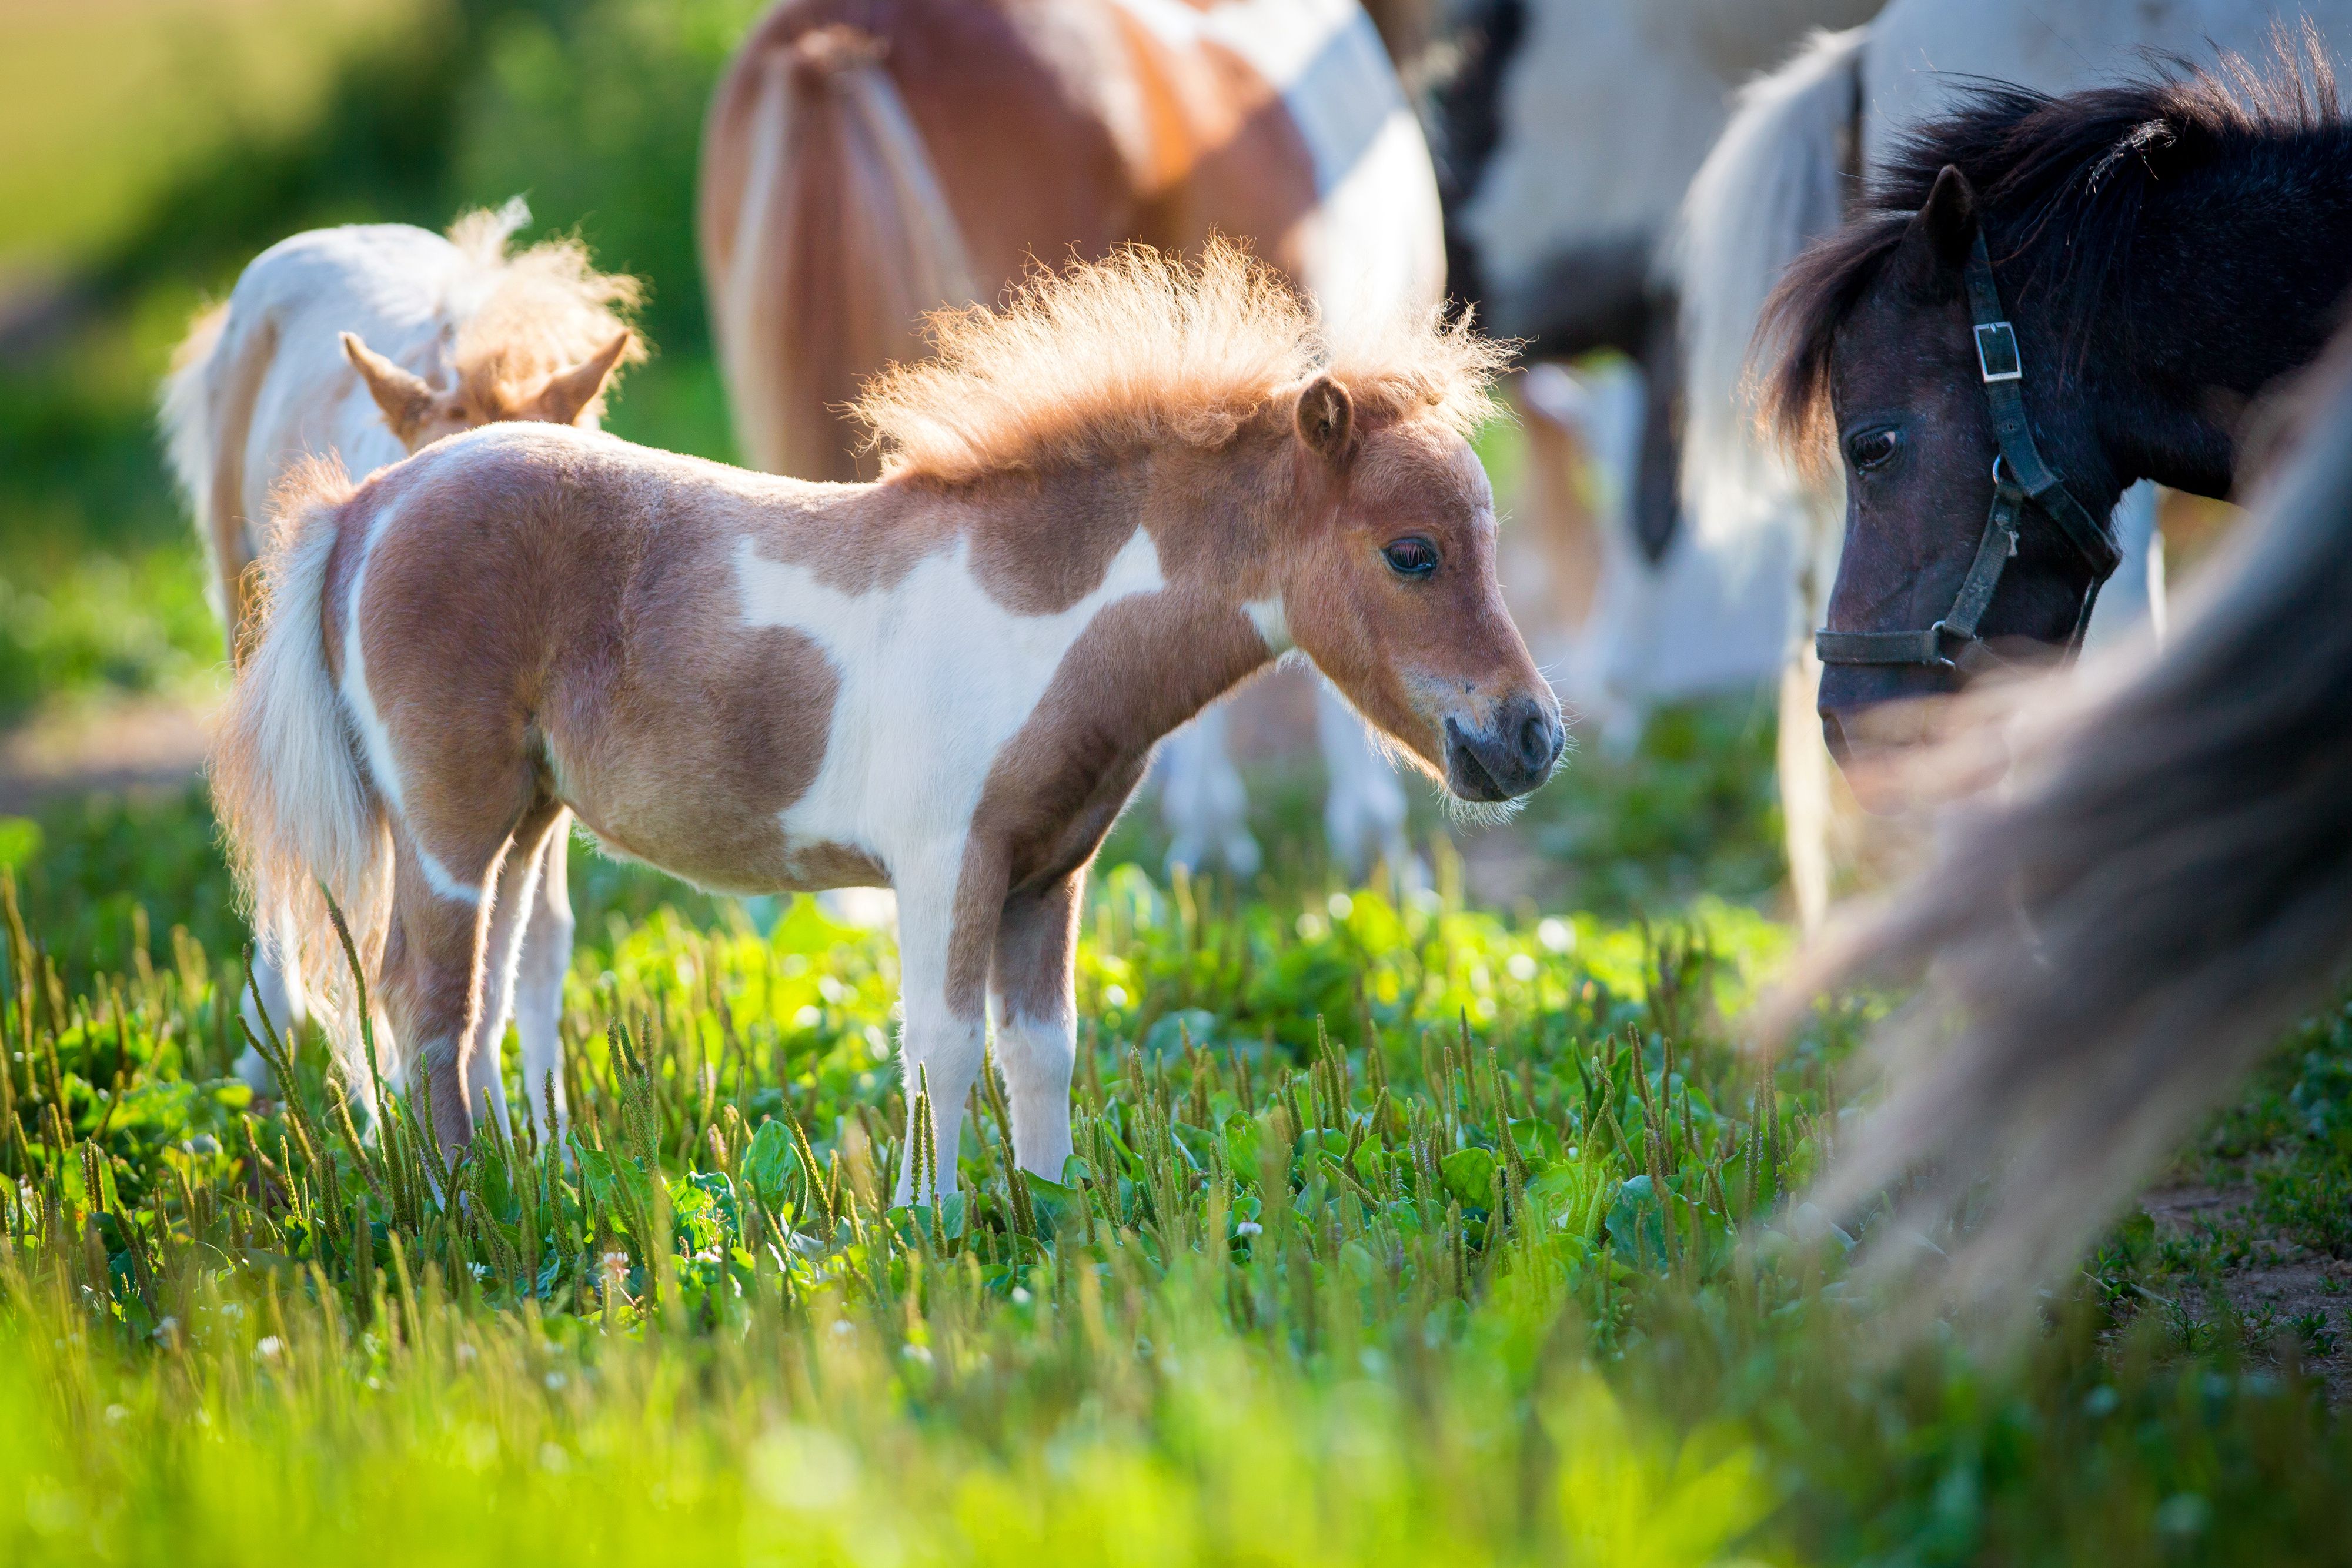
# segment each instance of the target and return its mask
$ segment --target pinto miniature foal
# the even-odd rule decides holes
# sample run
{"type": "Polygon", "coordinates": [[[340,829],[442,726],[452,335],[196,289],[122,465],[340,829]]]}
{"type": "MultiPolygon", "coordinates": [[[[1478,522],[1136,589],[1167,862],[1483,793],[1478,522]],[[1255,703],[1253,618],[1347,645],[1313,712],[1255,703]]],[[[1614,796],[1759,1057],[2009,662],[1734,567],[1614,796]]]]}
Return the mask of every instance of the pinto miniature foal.
{"type": "MultiPolygon", "coordinates": [[[[993,1010],[1019,1163],[1057,1177],[1070,1151],[1074,944],[1084,872],[1163,736],[1236,684],[1296,647],[1408,754],[1465,800],[1499,802],[1537,788],[1562,751],[1560,715],[1500,601],[1491,491],[1465,435],[1484,416],[1499,349],[1427,316],[1364,343],[1324,344],[1311,309],[1257,263],[1220,246],[1192,267],[1140,248],[1028,284],[1001,313],[974,308],[935,319],[936,359],[884,373],[859,404],[885,458],[878,484],[818,484],[740,471],[558,426],[493,426],[441,444],[355,487],[325,480],[284,516],[265,566],[273,602],[263,638],[239,674],[215,760],[215,787],[247,889],[259,909],[303,906],[321,883],[353,917],[404,1070],[453,1151],[504,1103],[497,1057],[519,921],[513,886],[567,809],[611,849],[719,890],[765,892],[888,883],[899,894],[906,1081],[926,1074],[940,1149],[953,1151],[993,1010]]],[[[321,983],[338,960],[313,911],[293,960],[321,983]]]]}
{"type": "MultiPolygon", "coordinates": [[[[552,239],[509,255],[509,241],[530,215],[521,200],[464,214],[445,236],[405,225],[352,225],[305,232],[274,245],[246,267],[227,301],[197,318],[164,385],[161,420],[170,458],[210,561],[212,596],[235,656],[255,631],[250,576],[268,497],[288,472],[310,459],[327,459],[363,476],[444,436],[487,422],[520,419],[594,425],[617,367],[645,355],[624,318],[639,293],[634,277],[595,272],[577,240],[552,239]]],[[[552,1064],[572,926],[562,854],[551,852],[537,877],[526,988],[517,1023],[528,1062],[552,1064]]],[[[308,1009],[304,991],[278,972],[268,941],[257,956],[255,994],[278,1028],[299,1023],[308,1009]]],[[[268,1084],[268,1067],[248,1049],[236,1070],[258,1089],[268,1084]]]]}

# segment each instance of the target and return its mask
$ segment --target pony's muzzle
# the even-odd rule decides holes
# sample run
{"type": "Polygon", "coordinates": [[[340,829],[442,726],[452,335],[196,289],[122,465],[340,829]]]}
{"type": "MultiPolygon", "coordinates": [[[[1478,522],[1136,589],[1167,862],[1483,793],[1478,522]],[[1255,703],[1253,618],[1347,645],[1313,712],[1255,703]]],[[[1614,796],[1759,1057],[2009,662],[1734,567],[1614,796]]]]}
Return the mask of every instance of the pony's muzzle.
{"type": "Polygon", "coordinates": [[[1457,796],[1471,800],[1501,801],[1528,794],[1548,779],[1565,746],[1565,729],[1556,710],[1530,696],[1518,695],[1499,704],[1487,726],[1473,728],[1455,716],[1445,720],[1447,787],[1457,796]]]}

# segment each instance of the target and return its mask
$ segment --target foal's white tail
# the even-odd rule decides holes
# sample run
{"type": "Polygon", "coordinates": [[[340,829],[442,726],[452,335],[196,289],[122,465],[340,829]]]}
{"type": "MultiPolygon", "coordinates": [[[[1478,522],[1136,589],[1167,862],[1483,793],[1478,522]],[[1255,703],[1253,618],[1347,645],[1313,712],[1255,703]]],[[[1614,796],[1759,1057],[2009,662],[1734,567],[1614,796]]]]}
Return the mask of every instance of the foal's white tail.
{"type": "Polygon", "coordinates": [[[743,448],[759,467],[819,480],[858,477],[849,449],[855,434],[838,412],[886,362],[921,356],[920,319],[925,312],[976,298],[966,246],[924,143],[883,60],[881,41],[845,26],[811,32],[784,48],[745,57],[737,70],[753,73],[751,109],[740,134],[714,140],[702,206],[702,251],[719,347],[743,448]]]}
{"type": "Polygon", "coordinates": [[[374,973],[389,915],[392,856],[388,824],[355,748],[344,705],[327,664],[323,600],[341,512],[354,489],[335,463],[314,460],[297,466],[273,496],[272,536],[264,551],[260,632],[237,675],[217,737],[212,771],[215,803],[226,833],[240,887],[272,956],[312,997],[314,1011],[330,1029],[354,1092],[372,1101],[370,1070],[362,1056],[349,967],[327,916],[321,889],[342,909],[367,973],[374,973]]]}
{"type": "Polygon", "coordinates": [[[1783,269],[1812,239],[1836,227],[1843,218],[1844,172],[1853,165],[1860,108],[1862,57],[1868,28],[1816,33],[1789,64],[1742,89],[1730,121],[1689,188],[1664,260],[1679,288],[1686,360],[1683,497],[1703,539],[1748,540],[1762,527],[1780,526],[1799,481],[1758,436],[1747,364],[1762,307],[1783,269]]]}

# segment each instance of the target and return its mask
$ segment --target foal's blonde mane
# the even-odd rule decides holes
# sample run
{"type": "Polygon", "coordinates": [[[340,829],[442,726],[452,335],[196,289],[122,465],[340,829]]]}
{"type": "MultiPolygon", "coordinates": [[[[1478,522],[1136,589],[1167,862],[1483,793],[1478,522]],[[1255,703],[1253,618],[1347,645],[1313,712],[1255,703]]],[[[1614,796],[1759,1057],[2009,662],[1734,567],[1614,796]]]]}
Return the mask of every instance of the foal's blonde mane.
{"type": "Polygon", "coordinates": [[[946,308],[926,318],[931,359],[888,366],[871,380],[852,411],[867,424],[885,473],[961,484],[999,472],[1058,468],[1171,441],[1210,450],[1229,442],[1247,419],[1324,370],[1347,386],[1362,419],[1433,421],[1465,437],[1496,412],[1488,388],[1508,361],[1512,347],[1472,333],[1467,319],[1448,324],[1436,310],[1389,322],[1343,341],[1332,341],[1314,308],[1273,269],[1234,244],[1213,237],[1196,263],[1140,245],[1123,246],[1101,262],[1033,272],[1002,308],[946,308]]]}
{"type": "MultiPolygon", "coordinates": [[[[446,235],[483,273],[478,306],[459,328],[453,355],[461,390],[468,400],[485,410],[497,410],[534,391],[546,376],[590,359],[625,329],[643,295],[640,281],[630,275],[601,273],[593,267],[587,248],[576,236],[557,236],[509,256],[507,248],[514,234],[530,221],[528,207],[519,196],[497,209],[478,209],[459,215],[446,235]]],[[[646,355],[635,335],[621,362],[640,363],[646,355]]]]}

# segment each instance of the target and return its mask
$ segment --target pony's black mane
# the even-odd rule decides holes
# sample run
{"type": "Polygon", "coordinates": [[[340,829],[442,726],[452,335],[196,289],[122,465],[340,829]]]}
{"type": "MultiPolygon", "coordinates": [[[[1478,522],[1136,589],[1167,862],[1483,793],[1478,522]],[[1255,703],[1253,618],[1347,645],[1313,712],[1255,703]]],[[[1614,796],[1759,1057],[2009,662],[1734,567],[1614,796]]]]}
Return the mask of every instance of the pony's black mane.
{"type": "Polygon", "coordinates": [[[1761,373],[1759,414],[1769,433],[1804,457],[1818,454],[1826,422],[1831,353],[1837,328],[1868,290],[1948,164],[1967,176],[2005,292],[2038,291],[2051,317],[2071,328],[2086,327],[2140,224],[2145,201],[2164,181],[2224,158],[2244,172],[2246,199],[2259,205],[2264,187],[2305,180],[2311,165],[2291,144],[2320,134],[2352,140],[2341,113],[2331,60],[2308,24],[2300,35],[2281,34],[2268,69],[2226,51],[2210,69],[2175,57],[2155,59],[2153,74],[2138,81],[2055,98],[1995,81],[1971,81],[1957,110],[1907,135],[1870,184],[1858,214],[1791,264],[1767,305],[1758,329],[1754,360],[1761,373]]]}

